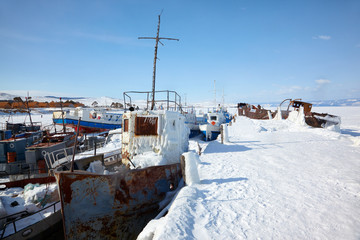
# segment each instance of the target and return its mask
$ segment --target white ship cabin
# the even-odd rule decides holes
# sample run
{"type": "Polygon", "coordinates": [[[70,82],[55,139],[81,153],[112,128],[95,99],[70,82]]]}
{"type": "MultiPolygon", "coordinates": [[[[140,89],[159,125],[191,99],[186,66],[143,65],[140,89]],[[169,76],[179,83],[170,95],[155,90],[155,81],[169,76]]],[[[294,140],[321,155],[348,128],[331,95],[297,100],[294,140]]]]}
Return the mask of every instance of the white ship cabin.
{"type": "Polygon", "coordinates": [[[226,120],[224,114],[220,112],[214,112],[212,113],[208,113],[207,116],[207,120],[208,124],[214,125],[215,126],[219,126],[224,123],[226,122],[226,120]]]}
{"type": "Polygon", "coordinates": [[[182,153],[188,150],[188,143],[189,129],[185,123],[185,117],[178,112],[162,110],[156,111],[136,111],[128,112],[123,114],[122,152],[122,160],[124,164],[134,168],[151,166],[156,165],[162,165],[176,163],[180,162],[180,157],[182,153]]]}

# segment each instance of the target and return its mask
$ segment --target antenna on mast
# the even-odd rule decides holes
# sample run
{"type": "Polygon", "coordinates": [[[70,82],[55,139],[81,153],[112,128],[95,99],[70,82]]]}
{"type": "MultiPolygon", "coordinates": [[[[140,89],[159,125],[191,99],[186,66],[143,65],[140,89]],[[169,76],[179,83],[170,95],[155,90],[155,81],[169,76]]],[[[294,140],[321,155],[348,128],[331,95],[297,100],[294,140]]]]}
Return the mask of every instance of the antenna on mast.
{"type": "Polygon", "coordinates": [[[155,105],[155,87],[156,69],[157,53],[158,47],[158,43],[160,42],[160,44],[164,45],[164,44],[159,41],[163,39],[168,40],[174,40],[179,41],[179,39],[171,38],[167,38],[159,37],[160,25],[160,17],[162,13],[162,10],[159,16],[158,14],[158,22],[157,33],[156,37],[138,37],[138,39],[155,39],[155,47],[154,60],[153,73],[152,92],[152,99],[151,110],[153,110],[155,105]]]}
{"type": "Polygon", "coordinates": [[[216,108],[216,80],[214,80],[214,102],[216,108]]]}
{"type": "Polygon", "coordinates": [[[224,91],[224,89],[223,87],[222,94],[222,105],[224,108],[225,104],[224,91]]]}

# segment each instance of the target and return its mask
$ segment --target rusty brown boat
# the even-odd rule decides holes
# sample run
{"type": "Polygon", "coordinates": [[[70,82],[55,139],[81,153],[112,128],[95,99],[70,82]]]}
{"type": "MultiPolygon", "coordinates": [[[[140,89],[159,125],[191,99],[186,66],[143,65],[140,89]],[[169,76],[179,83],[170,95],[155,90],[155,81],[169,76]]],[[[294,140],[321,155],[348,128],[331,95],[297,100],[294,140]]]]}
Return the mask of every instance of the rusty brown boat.
{"type": "Polygon", "coordinates": [[[312,104],[307,102],[301,101],[301,99],[286,99],[282,102],[281,102],[277,110],[273,111],[262,108],[260,105],[256,106],[245,103],[238,103],[238,116],[245,116],[254,119],[266,120],[275,118],[287,119],[291,111],[303,111],[305,119],[306,124],[312,127],[319,128],[326,128],[330,126],[339,126],[341,122],[341,117],[337,116],[326,113],[322,113],[312,112],[312,104]],[[286,110],[281,110],[282,105],[289,100],[289,103],[286,110]]]}

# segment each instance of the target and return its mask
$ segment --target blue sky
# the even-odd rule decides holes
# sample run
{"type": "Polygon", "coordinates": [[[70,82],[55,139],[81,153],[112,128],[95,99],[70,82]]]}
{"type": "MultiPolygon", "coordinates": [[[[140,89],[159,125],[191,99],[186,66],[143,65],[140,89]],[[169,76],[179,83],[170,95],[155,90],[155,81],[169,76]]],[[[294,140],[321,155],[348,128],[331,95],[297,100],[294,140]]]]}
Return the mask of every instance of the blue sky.
{"type": "Polygon", "coordinates": [[[189,102],[214,101],[214,80],[216,80],[217,100],[220,101],[223,93],[226,102],[232,103],[243,102],[276,102],[288,98],[301,98],[305,100],[322,100],[360,97],[360,0],[280,1],[203,1],[177,0],[157,1],[143,0],[93,1],[1,0],[0,5],[0,92],[29,91],[31,95],[79,96],[97,97],[104,96],[122,98],[123,91],[140,90],[151,90],[154,47],[154,40],[137,40],[142,36],[156,36],[157,16],[162,11],[160,37],[180,38],[180,42],[163,40],[164,46],[159,45],[157,71],[157,90],[175,90],[189,102]]]}

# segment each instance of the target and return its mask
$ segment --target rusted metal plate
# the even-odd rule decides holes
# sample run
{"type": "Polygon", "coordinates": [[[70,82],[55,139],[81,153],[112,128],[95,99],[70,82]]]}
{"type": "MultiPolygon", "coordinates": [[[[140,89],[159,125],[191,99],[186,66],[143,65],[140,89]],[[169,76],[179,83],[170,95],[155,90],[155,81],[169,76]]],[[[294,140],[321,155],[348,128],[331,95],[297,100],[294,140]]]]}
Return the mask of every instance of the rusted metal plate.
{"type": "Polygon", "coordinates": [[[68,172],[55,172],[60,193],[62,208],[65,235],[67,239],[121,239],[136,238],[137,235],[151,218],[155,216],[158,209],[158,203],[163,200],[171,185],[177,187],[181,177],[181,170],[180,163],[176,164],[151,167],[142,169],[127,171],[110,175],[98,175],[82,171],[68,172]]]}
{"type": "Polygon", "coordinates": [[[306,113],[305,114],[305,121],[307,125],[318,128],[331,126],[335,125],[339,125],[341,122],[341,118],[338,116],[333,115],[324,113],[308,112],[306,113]]]}
{"type": "Polygon", "coordinates": [[[135,120],[135,135],[157,135],[158,118],[156,117],[141,117],[137,116],[135,120]]]}
{"type": "Polygon", "coordinates": [[[269,111],[271,115],[273,118],[275,114],[273,113],[269,110],[263,109],[258,106],[259,107],[255,107],[254,105],[245,104],[241,103],[239,104],[238,105],[238,115],[240,116],[244,116],[248,117],[252,119],[269,119],[269,111]]]}
{"type": "Polygon", "coordinates": [[[311,112],[312,106],[312,104],[310,103],[305,102],[301,101],[294,101],[296,100],[290,102],[290,103],[295,109],[299,109],[302,106],[304,109],[304,113],[311,112]]]}
{"type": "Polygon", "coordinates": [[[123,130],[124,132],[128,132],[129,126],[129,119],[124,119],[123,123],[124,121],[123,126],[124,126],[123,130]]]}

